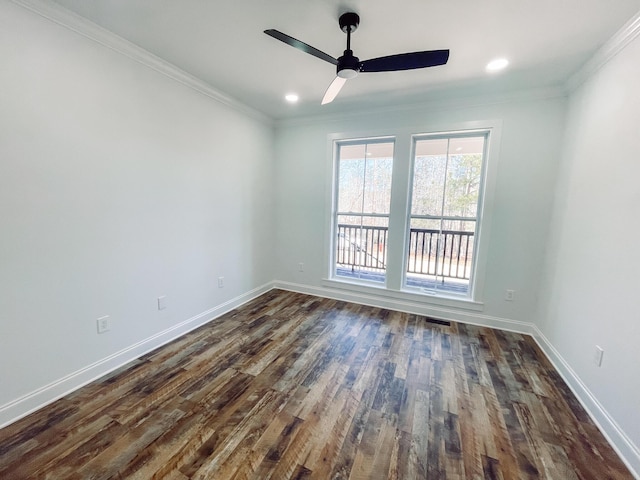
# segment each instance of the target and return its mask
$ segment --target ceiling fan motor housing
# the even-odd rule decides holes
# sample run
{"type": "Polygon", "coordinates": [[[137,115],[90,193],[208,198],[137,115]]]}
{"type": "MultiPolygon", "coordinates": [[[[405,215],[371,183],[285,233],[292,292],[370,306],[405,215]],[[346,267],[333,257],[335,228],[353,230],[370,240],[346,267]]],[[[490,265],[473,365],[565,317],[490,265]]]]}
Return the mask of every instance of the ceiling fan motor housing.
{"type": "Polygon", "coordinates": [[[342,78],[348,79],[353,78],[357,76],[360,69],[360,63],[359,58],[354,56],[352,50],[345,50],[344,55],[338,58],[337,75],[342,78]]]}

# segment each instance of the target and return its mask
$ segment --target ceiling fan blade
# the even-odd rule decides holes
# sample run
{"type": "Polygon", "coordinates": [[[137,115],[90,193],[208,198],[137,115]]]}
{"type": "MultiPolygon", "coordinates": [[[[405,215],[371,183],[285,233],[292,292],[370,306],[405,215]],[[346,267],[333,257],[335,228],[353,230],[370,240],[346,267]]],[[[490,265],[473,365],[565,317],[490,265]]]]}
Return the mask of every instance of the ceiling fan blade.
{"type": "Polygon", "coordinates": [[[439,50],[415,52],[393,55],[366,60],[360,63],[360,72],[378,72],[406,70],[443,65],[447,63],[449,56],[449,49],[445,50],[439,50]]]}
{"type": "Polygon", "coordinates": [[[321,105],[327,104],[333,101],[338,94],[342,88],[347,79],[337,76],[336,77],[327,89],[321,103],[321,105]]]}
{"type": "Polygon", "coordinates": [[[286,34],[274,29],[269,29],[264,31],[264,33],[270,36],[304,52],[312,55],[318,58],[334,65],[338,65],[338,60],[323,52],[286,34]]]}

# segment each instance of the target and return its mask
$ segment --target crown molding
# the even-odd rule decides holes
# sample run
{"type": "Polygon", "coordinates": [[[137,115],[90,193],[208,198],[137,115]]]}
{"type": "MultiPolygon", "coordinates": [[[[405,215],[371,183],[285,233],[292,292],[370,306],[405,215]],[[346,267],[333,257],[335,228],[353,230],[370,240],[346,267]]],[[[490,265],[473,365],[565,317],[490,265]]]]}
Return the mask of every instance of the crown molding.
{"type": "Polygon", "coordinates": [[[541,101],[551,99],[567,97],[567,92],[564,86],[549,86],[540,88],[516,90],[499,93],[481,93],[456,96],[447,96],[431,100],[387,106],[373,107],[369,109],[358,109],[352,112],[346,111],[341,111],[330,114],[325,114],[283,118],[275,121],[275,127],[284,127],[309,125],[342,121],[346,119],[355,119],[365,116],[370,116],[419,111],[427,111],[431,112],[455,109],[480,107],[494,105],[526,101],[541,101]]]}
{"type": "Polygon", "coordinates": [[[77,14],[49,0],[11,0],[11,2],[84,37],[131,59],[219,103],[232,108],[240,112],[269,125],[273,124],[272,118],[215,89],[209,84],[129,41],[77,14]]]}
{"type": "Polygon", "coordinates": [[[640,10],[617,32],[595,52],[593,56],[575,73],[566,82],[565,86],[569,93],[573,91],[585,82],[602,67],[612,59],[640,34],[640,10]]]}

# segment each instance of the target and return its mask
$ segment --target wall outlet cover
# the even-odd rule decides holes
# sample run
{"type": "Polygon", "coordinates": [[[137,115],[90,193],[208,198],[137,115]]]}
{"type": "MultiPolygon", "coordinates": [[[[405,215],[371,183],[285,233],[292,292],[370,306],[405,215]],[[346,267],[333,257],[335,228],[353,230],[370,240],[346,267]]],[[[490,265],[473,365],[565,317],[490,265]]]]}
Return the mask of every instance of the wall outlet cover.
{"type": "Polygon", "coordinates": [[[594,358],[594,364],[599,367],[601,367],[603,359],[604,351],[600,346],[596,345],[595,348],[594,355],[593,360],[594,358]]]}
{"type": "Polygon", "coordinates": [[[111,329],[110,318],[108,315],[104,316],[97,319],[97,333],[100,334],[104,333],[110,330],[111,329]]]}

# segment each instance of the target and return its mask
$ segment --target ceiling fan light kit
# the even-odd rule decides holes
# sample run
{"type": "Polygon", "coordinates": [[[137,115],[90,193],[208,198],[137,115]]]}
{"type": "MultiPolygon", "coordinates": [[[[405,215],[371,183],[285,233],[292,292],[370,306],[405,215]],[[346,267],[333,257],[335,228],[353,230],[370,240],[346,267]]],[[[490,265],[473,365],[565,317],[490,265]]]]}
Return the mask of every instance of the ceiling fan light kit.
{"type": "Polygon", "coordinates": [[[339,19],[340,29],[347,34],[347,45],[343,55],[337,59],[307,44],[274,29],[265,30],[264,33],[291,46],[336,66],[336,77],[327,90],[322,101],[323,105],[331,102],[336,97],[346,80],[354,78],[360,73],[408,70],[443,65],[447,63],[449,56],[449,50],[437,50],[414,52],[393,55],[361,61],[353,53],[351,49],[351,34],[358,28],[360,21],[360,16],[353,12],[348,12],[341,15],[339,19]]]}

